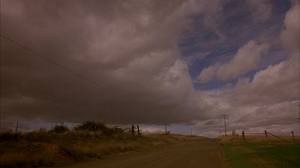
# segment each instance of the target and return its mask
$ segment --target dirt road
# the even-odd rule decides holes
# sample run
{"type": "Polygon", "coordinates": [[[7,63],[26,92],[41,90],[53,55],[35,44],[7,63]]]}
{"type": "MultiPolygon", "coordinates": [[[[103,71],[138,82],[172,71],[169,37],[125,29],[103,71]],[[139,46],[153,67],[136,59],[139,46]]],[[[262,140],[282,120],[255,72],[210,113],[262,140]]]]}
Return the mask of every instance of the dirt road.
{"type": "Polygon", "coordinates": [[[125,154],[120,155],[116,155],[108,157],[95,161],[88,162],[76,164],[68,167],[71,168],[224,168],[224,162],[221,150],[217,143],[212,140],[206,139],[202,139],[197,141],[187,142],[182,142],[178,144],[174,145],[170,145],[166,147],[159,149],[153,150],[149,152],[133,152],[125,154]]]}

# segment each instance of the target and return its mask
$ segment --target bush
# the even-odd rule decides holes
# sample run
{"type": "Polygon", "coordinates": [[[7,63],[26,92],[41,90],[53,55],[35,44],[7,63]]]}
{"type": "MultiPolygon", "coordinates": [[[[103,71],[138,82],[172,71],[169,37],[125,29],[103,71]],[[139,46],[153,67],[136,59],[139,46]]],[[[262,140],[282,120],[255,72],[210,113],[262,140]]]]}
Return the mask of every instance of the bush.
{"type": "Polygon", "coordinates": [[[78,126],[74,128],[77,131],[85,131],[100,132],[105,135],[119,134],[125,132],[120,128],[116,128],[118,127],[113,128],[110,128],[103,124],[103,123],[88,121],[85,122],[78,126]]]}
{"type": "Polygon", "coordinates": [[[69,129],[65,126],[61,125],[57,125],[51,130],[50,131],[50,132],[57,133],[64,133],[69,131],[69,129]]]}
{"type": "Polygon", "coordinates": [[[104,125],[105,124],[89,121],[87,121],[85,122],[80,125],[76,127],[75,126],[75,130],[80,131],[101,131],[109,129],[109,128],[104,125]]]}
{"type": "Polygon", "coordinates": [[[0,133],[0,142],[3,141],[13,141],[18,140],[20,139],[22,135],[20,133],[6,132],[2,132],[4,133],[0,133]]]}

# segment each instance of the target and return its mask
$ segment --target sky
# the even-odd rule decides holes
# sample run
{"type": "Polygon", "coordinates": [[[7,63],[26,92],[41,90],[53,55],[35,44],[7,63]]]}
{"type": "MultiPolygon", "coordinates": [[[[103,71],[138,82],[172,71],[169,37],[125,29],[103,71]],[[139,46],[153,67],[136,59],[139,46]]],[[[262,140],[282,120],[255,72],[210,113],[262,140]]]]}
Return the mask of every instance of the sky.
{"type": "Polygon", "coordinates": [[[13,125],[16,120],[22,121],[31,127],[41,127],[47,123],[59,122],[74,123],[90,120],[113,124],[129,124],[136,123],[143,124],[146,130],[159,130],[162,125],[169,125],[172,132],[189,133],[193,130],[194,134],[216,136],[223,132],[223,115],[227,115],[229,130],[238,130],[261,131],[266,129],[276,132],[287,133],[293,130],[300,135],[300,129],[298,117],[300,98],[300,2],[295,0],[144,0],[63,0],[1,0],[1,92],[1,125],[13,125]]]}

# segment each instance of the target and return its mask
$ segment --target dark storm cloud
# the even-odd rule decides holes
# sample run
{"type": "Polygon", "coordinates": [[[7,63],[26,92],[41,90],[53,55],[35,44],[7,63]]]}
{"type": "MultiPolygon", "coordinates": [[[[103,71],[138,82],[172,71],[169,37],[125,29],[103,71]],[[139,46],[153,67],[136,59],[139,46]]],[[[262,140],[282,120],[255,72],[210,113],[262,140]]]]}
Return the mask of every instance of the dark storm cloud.
{"type": "MultiPolygon", "coordinates": [[[[1,109],[11,117],[35,118],[74,121],[91,119],[112,122],[140,122],[153,123],[186,122],[202,116],[195,113],[192,84],[188,74],[186,64],[179,59],[177,44],[177,39],[182,31],[187,27],[187,16],[195,12],[207,12],[199,2],[178,0],[174,1],[111,1],[107,0],[95,1],[67,1],[23,1],[13,0],[2,2],[2,29],[1,34],[9,39],[2,38],[1,69],[1,109]]],[[[217,1],[212,3],[211,11],[217,1]]],[[[205,6],[211,4],[206,2],[205,6]]]]}
{"type": "Polygon", "coordinates": [[[2,1],[2,29],[1,74],[1,109],[9,118],[23,118],[34,121],[68,121],[97,120],[109,123],[192,123],[197,129],[211,136],[222,131],[222,114],[229,114],[232,128],[265,128],[274,124],[295,127],[293,119],[297,111],[296,106],[299,101],[299,77],[294,71],[299,68],[299,37],[294,35],[299,33],[299,4],[295,1],[290,9],[283,10],[279,14],[275,1],[263,0],[244,1],[230,0],[226,1],[214,0],[163,0],[131,0],[127,1],[119,0],[84,0],[26,0],[2,1]],[[223,82],[216,90],[195,90],[189,72],[193,72],[192,76],[207,81],[217,78],[223,82]],[[278,62],[270,62],[264,58],[273,59],[274,48],[281,48],[283,54],[278,62]],[[186,55],[191,54],[193,58],[182,60],[186,55]],[[246,75],[250,72],[254,72],[251,78],[246,75]],[[179,46],[184,38],[184,48],[179,46]],[[237,83],[230,83],[231,79],[236,79],[237,83]],[[195,23],[200,17],[201,24],[195,23]],[[260,66],[264,60],[265,67],[260,66]]]}

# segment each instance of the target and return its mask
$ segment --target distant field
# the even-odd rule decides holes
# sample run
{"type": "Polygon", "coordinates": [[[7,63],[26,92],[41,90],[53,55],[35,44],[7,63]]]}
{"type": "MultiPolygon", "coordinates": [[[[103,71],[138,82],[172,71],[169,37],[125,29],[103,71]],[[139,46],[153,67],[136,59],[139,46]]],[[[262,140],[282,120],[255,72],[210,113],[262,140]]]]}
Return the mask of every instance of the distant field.
{"type": "Polygon", "coordinates": [[[300,168],[300,140],[293,141],[292,139],[285,137],[282,139],[268,139],[264,137],[260,137],[256,136],[257,137],[249,137],[245,142],[239,138],[228,138],[222,141],[224,152],[225,157],[228,167],[235,168],[300,168]]]}

